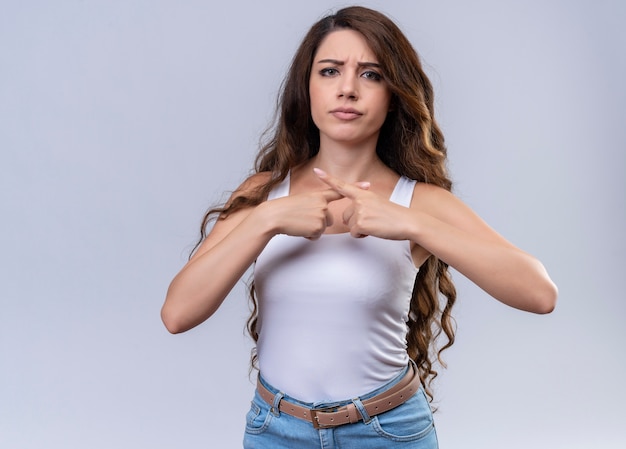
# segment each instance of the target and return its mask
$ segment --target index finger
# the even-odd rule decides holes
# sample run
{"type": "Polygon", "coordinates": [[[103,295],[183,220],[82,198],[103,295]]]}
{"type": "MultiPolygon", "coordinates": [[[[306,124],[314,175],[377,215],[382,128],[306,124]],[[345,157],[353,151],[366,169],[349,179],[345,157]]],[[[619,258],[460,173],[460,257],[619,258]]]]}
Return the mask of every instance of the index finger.
{"type": "Polygon", "coordinates": [[[323,191],[322,192],[323,196],[326,201],[329,202],[335,201],[340,199],[344,197],[345,196],[336,190],[332,189],[328,189],[323,191]]]}
{"type": "Polygon", "coordinates": [[[358,193],[360,189],[338,178],[332,176],[328,174],[324,171],[318,168],[314,168],[313,170],[319,178],[335,191],[345,197],[353,199],[358,193]]]}

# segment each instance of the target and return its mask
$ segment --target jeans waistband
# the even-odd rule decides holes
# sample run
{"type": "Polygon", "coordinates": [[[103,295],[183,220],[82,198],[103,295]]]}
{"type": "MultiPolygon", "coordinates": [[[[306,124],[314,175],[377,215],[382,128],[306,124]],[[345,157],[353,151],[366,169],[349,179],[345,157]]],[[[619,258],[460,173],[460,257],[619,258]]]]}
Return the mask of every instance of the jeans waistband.
{"type": "Polygon", "coordinates": [[[270,385],[259,375],[257,390],[262,399],[270,405],[272,414],[278,415],[282,412],[300,419],[311,422],[315,428],[327,428],[360,421],[368,422],[372,417],[392,409],[402,404],[417,392],[421,386],[421,382],[417,368],[412,361],[400,375],[380,388],[360,397],[349,400],[323,404],[316,404],[299,401],[286,395],[270,385]]]}

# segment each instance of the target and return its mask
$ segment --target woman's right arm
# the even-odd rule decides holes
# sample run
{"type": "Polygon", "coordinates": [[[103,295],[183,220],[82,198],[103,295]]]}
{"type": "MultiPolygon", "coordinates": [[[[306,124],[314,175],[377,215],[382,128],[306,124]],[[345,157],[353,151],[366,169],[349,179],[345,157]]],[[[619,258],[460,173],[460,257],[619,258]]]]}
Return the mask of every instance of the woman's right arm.
{"type": "MultiPolygon", "coordinates": [[[[257,206],[239,210],[225,218],[217,220],[212,229],[193,256],[172,281],[168,289],[165,302],[161,311],[161,317],[167,329],[172,333],[184,332],[198,325],[207,319],[218,309],[222,302],[274,235],[281,233],[312,238],[319,237],[329,223],[328,202],[341,197],[333,191],[329,190],[295,197],[287,197],[264,202],[257,206]]],[[[234,197],[253,187],[263,180],[265,174],[258,174],[247,181],[232,195],[234,197]]]]}

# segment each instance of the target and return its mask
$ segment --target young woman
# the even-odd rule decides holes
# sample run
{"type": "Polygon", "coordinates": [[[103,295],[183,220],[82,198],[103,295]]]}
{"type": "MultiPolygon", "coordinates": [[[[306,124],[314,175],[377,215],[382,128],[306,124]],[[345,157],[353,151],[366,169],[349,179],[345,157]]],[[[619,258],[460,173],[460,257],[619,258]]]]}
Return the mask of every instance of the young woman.
{"type": "Polygon", "coordinates": [[[381,448],[393,447],[436,448],[437,441],[427,396],[433,397],[428,384],[436,374],[433,366],[441,351],[455,342],[450,312],[457,297],[447,269],[452,266],[498,300],[517,309],[548,314],[555,306],[557,289],[538,260],[507,242],[450,192],[444,138],[434,118],[432,88],[410,43],[393,22],[377,11],[350,6],[315,23],[297,50],[283,87],[278,118],[271,140],[261,149],[256,162],[256,172],[237,189],[225,206],[209,212],[203,221],[201,243],[171,284],[161,313],[165,326],[173,333],[183,332],[209,319],[247,269],[254,264],[253,314],[247,326],[257,343],[255,361],[260,371],[257,390],[247,417],[244,446],[251,448],[320,448],[332,442],[338,447],[381,448]],[[448,339],[442,348],[432,348],[440,332],[448,339]],[[209,221],[217,212],[218,218],[209,233],[204,232],[209,221]]]}

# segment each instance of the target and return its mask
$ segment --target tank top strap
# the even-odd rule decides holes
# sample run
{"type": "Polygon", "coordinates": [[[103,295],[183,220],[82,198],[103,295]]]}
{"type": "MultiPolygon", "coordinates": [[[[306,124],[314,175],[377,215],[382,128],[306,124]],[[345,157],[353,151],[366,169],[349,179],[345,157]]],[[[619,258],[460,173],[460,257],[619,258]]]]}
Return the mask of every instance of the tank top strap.
{"type": "Polygon", "coordinates": [[[269,193],[267,199],[270,200],[287,196],[289,195],[290,185],[290,172],[288,172],[284,180],[275,186],[269,193]]]}
{"type": "Polygon", "coordinates": [[[408,207],[410,206],[416,181],[408,178],[404,176],[401,176],[396,185],[390,197],[390,201],[403,206],[408,207]]]}

